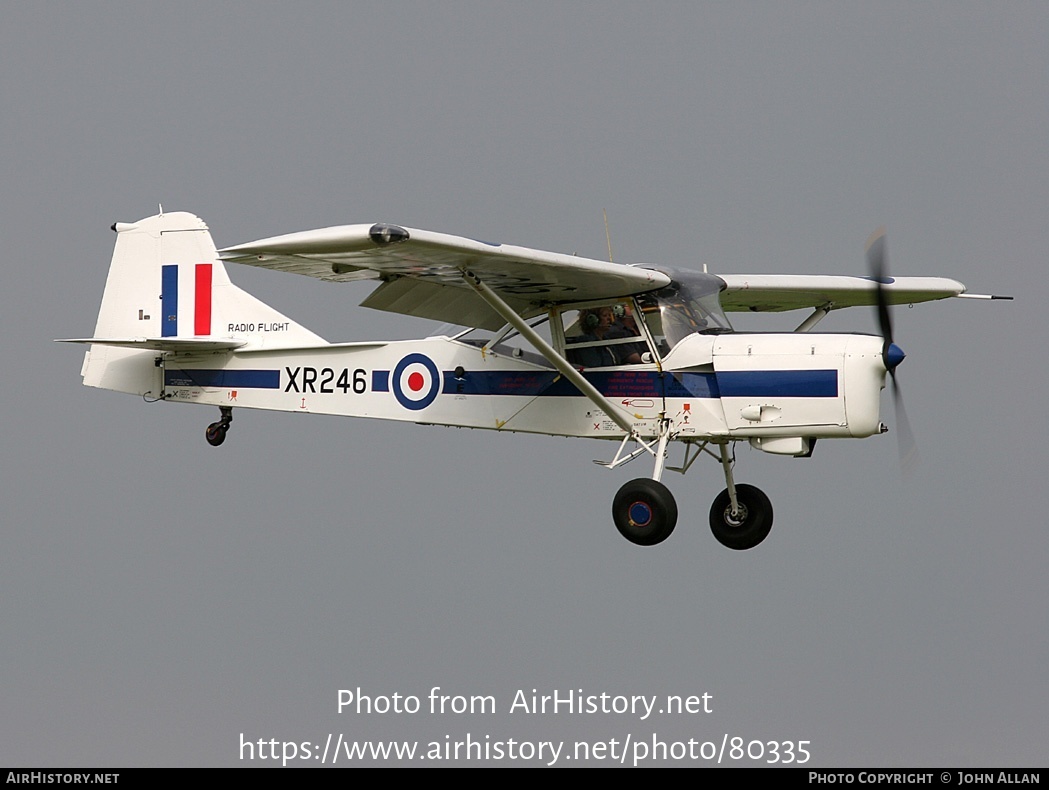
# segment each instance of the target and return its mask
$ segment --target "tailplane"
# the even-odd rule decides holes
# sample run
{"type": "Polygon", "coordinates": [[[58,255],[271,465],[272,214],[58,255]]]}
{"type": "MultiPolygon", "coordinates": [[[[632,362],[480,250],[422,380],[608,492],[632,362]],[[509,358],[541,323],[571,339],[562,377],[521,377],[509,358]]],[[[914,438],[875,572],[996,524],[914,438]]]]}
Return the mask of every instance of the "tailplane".
{"type": "Polygon", "coordinates": [[[326,341],[230,282],[207,227],[201,219],[186,212],[173,212],[144,219],[134,223],[115,223],[116,244],[93,337],[68,341],[91,344],[82,369],[85,385],[144,395],[159,392],[156,359],[159,352],[192,353],[229,351],[238,348],[256,349],[326,345],[326,341]]]}

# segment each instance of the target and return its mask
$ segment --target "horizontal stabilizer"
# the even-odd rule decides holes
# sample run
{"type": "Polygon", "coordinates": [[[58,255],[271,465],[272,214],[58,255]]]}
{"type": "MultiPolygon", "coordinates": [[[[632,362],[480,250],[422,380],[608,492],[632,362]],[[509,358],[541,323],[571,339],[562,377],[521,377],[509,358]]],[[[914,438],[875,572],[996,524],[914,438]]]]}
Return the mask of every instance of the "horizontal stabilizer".
{"type": "Polygon", "coordinates": [[[55,340],[59,342],[105,345],[131,349],[181,353],[190,353],[233,350],[245,345],[247,341],[227,339],[195,338],[153,338],[140,337],[136,338],[80,338],[55,340]]]}

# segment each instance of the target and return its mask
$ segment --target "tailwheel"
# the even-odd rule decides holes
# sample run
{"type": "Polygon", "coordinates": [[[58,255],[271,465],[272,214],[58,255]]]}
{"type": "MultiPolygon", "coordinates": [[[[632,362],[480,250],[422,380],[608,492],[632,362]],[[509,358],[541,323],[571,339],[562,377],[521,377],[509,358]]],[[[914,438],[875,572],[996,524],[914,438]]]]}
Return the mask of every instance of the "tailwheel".
{"type": "Polygon", "coordinates": [[[206,430],[206,441],[212,446],[219,446],[224,442],[227,434],[228,426],[220,422],[216,422],[209,425],[206,430]]]}
{"type": "Polygon", "coordinates": [[[224,441],[233,419],[232,411],[232,407],[219,407],[221,415],[220,421],[210,424],[206,430],[206,440],[212,446],[220,446],[224,441]]]}
{"type": "Polygon", "coordinates": [[[655,545],[665,540],[673,532],[677,519],[677,506],[672,494],[667,487],[658,481],[647,478],[640,478],[629,481],[622,486],[615,496],[612,509],[613,519],[618,530],[626,539],[635,544],[645,546],[655,545]]]}
{"type": "Polygon", "coordinates": [[[710,513],[710,525],[715,538],[726,547],[737,550],[745,550],[758,546],[768,535],[773,525],[773,511],[770,499],[759,489],[749,484],[739,484],[735,486],[738,509],[733,513],[729,490],[725,489],[714,501],[710,513]]]}

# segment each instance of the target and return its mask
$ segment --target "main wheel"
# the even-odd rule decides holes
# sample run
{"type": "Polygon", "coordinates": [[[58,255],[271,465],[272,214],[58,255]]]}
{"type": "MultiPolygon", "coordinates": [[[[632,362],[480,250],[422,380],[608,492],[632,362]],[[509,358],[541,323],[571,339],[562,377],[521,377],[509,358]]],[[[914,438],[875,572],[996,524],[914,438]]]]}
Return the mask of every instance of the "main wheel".
{"type": "Polygon", "coordinates": [[[731,511],[731,502],[727,488],[714,500],[710,513],[710,525],[715,538],[726,547],[737,550],[745,550],[758,546],[768,535],[773,525],[773,511],[770,499],[759,489],[749,484],[740,484],[735,487],[739,510],[734,516],[731,511]]]}
{"type": "Polygon", "coordinates": [[[225,441],[227,430],[227,426],[220,422],[216,422],[209,425],[206,430],[206,439],[209,444],[213,446],[219,446],[225,441]]]}
{"type": "Polygon", "coordinates": [[[618,530],[626,539],[638,545],[649,546],[662,542],[673,532],[677,519],[677,506],[672,494],[666,486],[659,482],[648,478],[640,478],[629,481],[622,486],[615,496],[612,509],[613,519],[618,530]]]}

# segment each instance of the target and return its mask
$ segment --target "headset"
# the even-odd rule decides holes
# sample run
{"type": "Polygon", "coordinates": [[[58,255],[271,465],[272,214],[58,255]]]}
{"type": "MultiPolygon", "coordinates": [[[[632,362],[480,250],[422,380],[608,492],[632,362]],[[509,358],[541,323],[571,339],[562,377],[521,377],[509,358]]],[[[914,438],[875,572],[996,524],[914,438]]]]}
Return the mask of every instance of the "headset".
{"type": "MultiPolygon", "coordinates": [[[[600,307],[598,308],[588,308],[580,311],[580,324],[588,331],[595,329],[600,325],[600,310],[606,308],[600,307]]],[[[618,321],[622,319],[626,313],[625,306],[621,303],[615,303],[611,308],[613,315],[613,320],[618,321]]]]}

